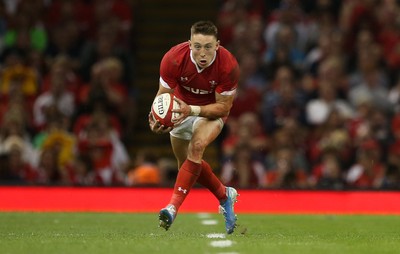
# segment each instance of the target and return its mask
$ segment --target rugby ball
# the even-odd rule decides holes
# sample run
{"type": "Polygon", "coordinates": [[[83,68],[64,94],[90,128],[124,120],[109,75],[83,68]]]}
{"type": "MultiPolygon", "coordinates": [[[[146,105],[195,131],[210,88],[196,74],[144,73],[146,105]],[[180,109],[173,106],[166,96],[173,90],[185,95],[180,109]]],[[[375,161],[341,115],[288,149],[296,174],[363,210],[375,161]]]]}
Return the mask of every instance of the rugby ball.
{"type": "Polygon", "coordinates": [[[174,95],[170,93],[164,93],[155,97],[151,108],[152,114],[155,120],[159,121],[160,123],[161,124],[167,127],[173,127],[175,118],[178,117],[179,113],[173,113],[171,109],[175,109],[179,108],[179,104],[174,100],[174,95]]]}

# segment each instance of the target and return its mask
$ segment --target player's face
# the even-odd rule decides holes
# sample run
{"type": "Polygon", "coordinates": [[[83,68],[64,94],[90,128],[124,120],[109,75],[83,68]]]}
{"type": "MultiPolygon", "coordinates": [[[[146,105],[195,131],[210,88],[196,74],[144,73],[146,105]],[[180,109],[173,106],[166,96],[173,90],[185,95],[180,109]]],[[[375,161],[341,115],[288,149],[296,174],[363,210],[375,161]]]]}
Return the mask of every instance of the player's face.
{"type": "Polygon", "coordinates": [[[219,42],[214,36],[210,35],[194,34],[191,36],[191,40],[189,40],[189,44],[192,51],[193,57],[198,66],[203,69],[204,68],[208,67],[211,63],[211,62],[215,55],[215,53],[218,49],[219,45],[219,42]]]}

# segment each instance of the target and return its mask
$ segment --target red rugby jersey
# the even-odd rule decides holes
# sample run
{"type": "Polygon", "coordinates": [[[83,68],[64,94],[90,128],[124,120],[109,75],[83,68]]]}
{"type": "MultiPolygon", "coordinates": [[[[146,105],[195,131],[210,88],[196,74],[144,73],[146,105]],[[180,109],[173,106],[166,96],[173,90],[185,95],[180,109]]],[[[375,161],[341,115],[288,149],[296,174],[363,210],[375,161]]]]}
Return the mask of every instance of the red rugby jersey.
{"type": "Polygon", "coordinates": [[[161,62],[160,71],[160,81],[162,85],[168,88],[174,89],[174,95],[190,105],[207,105],[215,102],[215,92],[224,95],[228,95],[233,94],[237,86],[239,77],[239,67],[236,59],[230,52],[221,46],[216,52],[215,58],[211,65],[204,69],[198,71],[195,63],[191,56],[191,52],[188,42],[184,42],[173,47],[165,54],[161,62]]]}

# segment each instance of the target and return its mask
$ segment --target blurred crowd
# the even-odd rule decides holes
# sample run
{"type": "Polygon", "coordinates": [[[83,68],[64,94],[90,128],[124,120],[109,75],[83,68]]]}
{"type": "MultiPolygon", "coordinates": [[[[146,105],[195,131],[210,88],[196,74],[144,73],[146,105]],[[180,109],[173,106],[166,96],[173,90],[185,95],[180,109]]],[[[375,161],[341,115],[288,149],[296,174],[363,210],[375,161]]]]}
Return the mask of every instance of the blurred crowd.
{"type": "Polygon", "coordinates": [[[238,94],[227,124],[227,130],[220,142],[222,147],[222,168],[221,177],[225,183],[239,187],[277,188],[358,189],[400,189],[400,2],[395,0],[289,0],[273,1],[251,0],[224,0],[221,5],[217,21],[222,43],[237,56],[242,71],[238,94]]]}
{"type": "MultiPolygon", "coordinates": [[[[224,183],[240,188],[332,189],[400,189],[400,0],[220,0],[216,20],[222,45],[235,54],[241,67],[241,76],[238,91],[230,117],[218,142],[221,149],[221,168],[216,170],[224,183]]],[[[2,0],[0,4],[0,184],[128,186],[137,185],[168,185],[169,179],[173,179],[176,166],[173,160],[156,158],[150,150],[139,151],[133,159],[127,149],[126,138],[134,127],[136,118],[135,105],[137,93],[133,82],[135,73],[134,50],[134,0],[2,0]]]]}
{"type": "Polygon", "coordinates": [[[0,5],[0,182],[6,184],[73,185],[125,185],[125,173],[131,162],[127,147],[123,140],[135,125],[135,89],[133,83],[134,59],[131,47],[133,38],[132,29],[134,22],[132,1],[124,0],[1,0],[0,5]]]}

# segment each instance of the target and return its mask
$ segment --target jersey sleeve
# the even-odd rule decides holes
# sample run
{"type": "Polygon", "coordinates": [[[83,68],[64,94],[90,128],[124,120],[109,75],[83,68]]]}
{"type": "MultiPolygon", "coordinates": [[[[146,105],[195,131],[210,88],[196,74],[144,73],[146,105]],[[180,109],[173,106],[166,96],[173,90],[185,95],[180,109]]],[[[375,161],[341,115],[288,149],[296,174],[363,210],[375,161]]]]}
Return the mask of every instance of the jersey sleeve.
{"type": "Polygon", "coordinates": [[[163,57],[161,61],[160,68],[160,83],[165,87],[170,89],[174,89],[178,84],[178,83],[176,76],[177,71],[178,73],[179,64],[177,60],[176,60],[174,56],[174,52],[170,50],[163,57]]]}
{"type": "Polygon", "coordinates": [[[226,57],[222,62],[222,66],[223,72],[222,72],[220,84],[216,87],[216,92],[222,95],[233,95],[238,85],[240,72],[238,63],[234,56],[229,53],[228,52],[226,57]]]}

